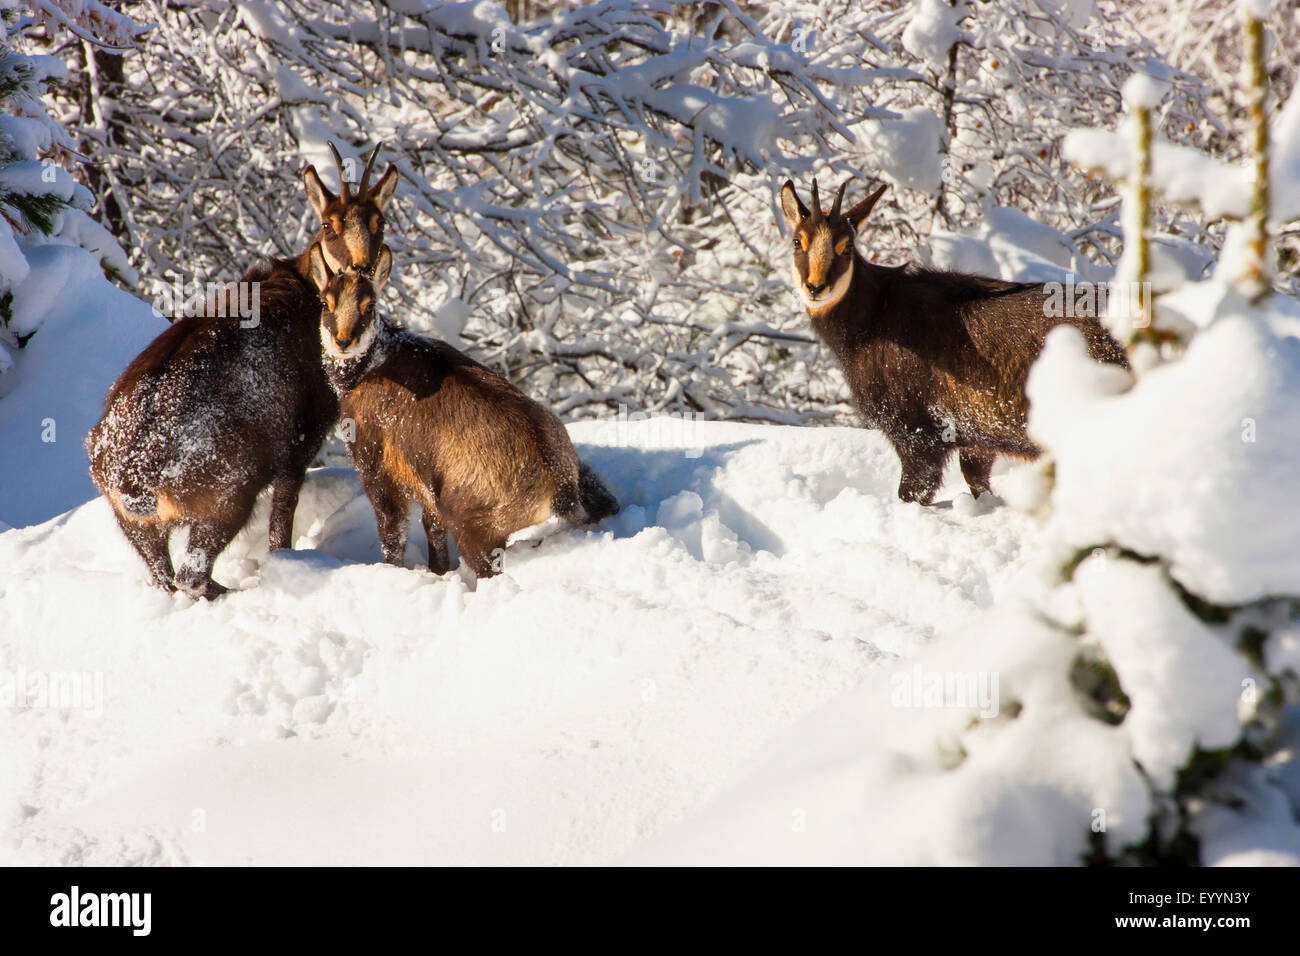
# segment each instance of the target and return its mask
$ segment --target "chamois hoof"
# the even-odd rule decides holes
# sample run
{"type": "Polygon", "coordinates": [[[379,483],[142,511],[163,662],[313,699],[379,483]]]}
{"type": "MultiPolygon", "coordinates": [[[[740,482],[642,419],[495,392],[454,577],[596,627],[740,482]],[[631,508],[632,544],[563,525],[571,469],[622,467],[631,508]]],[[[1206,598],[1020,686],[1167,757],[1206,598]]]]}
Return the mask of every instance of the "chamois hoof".
{"type": "Polygon", "coordinates": [[[213,600],[227,593],[229,589],[209,578],[206,582],[183,582],[178,579],[174,589],[182,591],[194,600],[213,600]]]}
{"type": "Polygon", "coordinates": [[[923,506],[932,505],[937,489],[920,487],[905,482],[900,484],[897,494],[900,501],[911,503],[917,503],[923,506]]]}

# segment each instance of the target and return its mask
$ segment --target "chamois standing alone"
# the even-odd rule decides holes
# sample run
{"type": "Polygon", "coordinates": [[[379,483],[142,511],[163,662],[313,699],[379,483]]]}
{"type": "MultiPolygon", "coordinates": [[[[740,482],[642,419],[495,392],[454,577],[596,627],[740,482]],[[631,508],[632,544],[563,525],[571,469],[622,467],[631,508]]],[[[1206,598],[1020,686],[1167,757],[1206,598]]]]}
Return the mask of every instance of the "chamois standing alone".
{"type": "Polygon", "coordinates": [[[340,173],[341,195],[330,193],[311,165],[304,171],[305,190],[323,225],[308,251],[295,259],[270,261],[248,271],[241,281],[258,283],[258,311],[250,323],[210,316],[181,318],[154,340],[126,369],[108,392],[105,414],[86,437],[93,481],[110,502],[122,531],[147,564],[154,583],[170,591],[180,589],[195,597],[213,598],[227,590],[210,578],[214,561],[248,520],[259,492],[272,486],[269,548],[290,548],[293,517],[306,470],[338,416],[338,402],[320,361],[318,294],[308,280],[309,253],[351,266],[368,266],[383,241],[383,210],[396,187],[397,169],[392,166],[372,189],[368,181],[378,146],[371,152],[359,190],[350,195],[338,151],[331,145],[340,173]],[[169,554],[169,534],[179,527],[189,527],[187,554],[176,570],[169,554]]]}
{"type": "Polygon", "coordinates": [[[562,422],[499,375],[445,343],[392,329],[376,317],[377,298],[391,271],[391,253],[384,247],[370,276],[353,272],[331,273],[323,256],[313,250],[310,271],[320,295],[320,336],[326,367],[341,397],[341,415],[356,430],[349,450],[375,512],[384,561],[403,565],[409,503],[421,505],[431,570],[441,575],[450,569],[446,532],[452,532],[462,555],[479,578],[497,573],[508,536],[556,515],[575,523],[596,522],[618,511],[618,502],[595,473],[579,460],[562,422]]]}
{"type": "Polygon", "coordinates": [[[1027,403],[1025,385],[1030,367],[1040,353],[1048,330],[1065,321],[1082,331],[1093,359],[1128,367],[1126,354],[1095,318],[1056,319],[1046,316],[1044,286],[906,266],[884,267],[870,263],[854,248],[857,232],[884,190],[883,186],[841,215],[841,204],[847,184],[842,185],[829,214],[822,209],[814,181],[811,211],[799,198],[791,181],[781,189],[782,210],[793,232],[793,277],[818,336],[830,347],[842,365],[856,405],[868,425],[880,429],[891,442],[902,464],[898,498],[930,505],[938,489],[951,450],[958,449],[961,472],[973,496],[988,492],[990,471],[997,453],[1032,459],[1040,452],[1026,434],[1027,403]]]}

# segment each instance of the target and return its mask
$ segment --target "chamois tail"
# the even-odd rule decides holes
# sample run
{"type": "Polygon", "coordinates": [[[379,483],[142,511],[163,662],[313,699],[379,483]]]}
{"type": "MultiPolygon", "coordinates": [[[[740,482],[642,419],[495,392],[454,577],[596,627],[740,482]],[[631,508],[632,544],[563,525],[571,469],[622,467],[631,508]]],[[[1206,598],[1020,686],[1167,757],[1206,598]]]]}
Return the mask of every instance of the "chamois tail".
{"type": "Polygon", "coordinates": [[[587,522],[593,524],[617,513],[621,509],[618,500],[605,483],[588,464],[579,462],[578,497],[587,517],[587,522]]]}

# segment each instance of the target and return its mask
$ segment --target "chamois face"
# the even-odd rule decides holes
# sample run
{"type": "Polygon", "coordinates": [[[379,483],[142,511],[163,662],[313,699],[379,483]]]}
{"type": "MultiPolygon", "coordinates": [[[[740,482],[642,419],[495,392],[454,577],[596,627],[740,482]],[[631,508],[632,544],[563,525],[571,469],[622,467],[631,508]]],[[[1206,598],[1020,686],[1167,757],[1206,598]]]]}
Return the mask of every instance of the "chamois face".
{"type": "Polygon", "coordinates": [[[377,144],[368,160],[359,186],[354,190],[349,187],[342,159],[331,142],[330,147],[335,157],[342,191],[337,196],[325,186],[313,166],[308,166],[304,173],[304,182],[309,202],[321,221],[319,242],[328,265],[335,272],[354,270],[368,273],[375,263],[384,241],[384,209],[394,193],[398,177],[396,166],[390,164],[383,177],[372,187],[369,183],[373,161],[379,149],[377,144]]]}
{"type": "Polygon", "coordinates": [[[858,228],[865,219],[883,191],[885,186],[842,215],[840,209],[847,182],[841,187],[831,210],[827,212],[821,208],[816,181],[813,186],[811,211],[798,197],[793,182],[787,181],[781,190],[782,208],[792,233],[792,274],[797,289],[806,306],[811,310],[818,311],[835,305],[847,292],[853,276],[854,242],[858,228]]]}
{"type": "Polygon", "coordinates": [[[370,349],[378,332],[376,309],[378,297],[390,274],[392,261],[391,252],[385,244],[377,255],[372,277],[354,270],[335,273],[329,269],[323,254],[323,242],[313,247],[310,254],[311,276],[319,292],[322,307],[320,332],[322,345],[327,355],[334,360],[347,361],[364,357],[370,349]]]}

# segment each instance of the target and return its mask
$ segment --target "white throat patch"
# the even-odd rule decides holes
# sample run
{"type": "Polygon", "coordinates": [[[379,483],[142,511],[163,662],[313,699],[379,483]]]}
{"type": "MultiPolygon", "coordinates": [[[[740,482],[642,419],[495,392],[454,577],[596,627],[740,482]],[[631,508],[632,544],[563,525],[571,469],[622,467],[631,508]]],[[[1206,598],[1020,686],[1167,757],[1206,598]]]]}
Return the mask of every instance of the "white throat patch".
{"type": "Polygon", "coordinates": [[[837,280],[829,291],[815,300],[811,299],[808,294],[798,270],[792,261],[792,272],[796,288],[804,305],[808,310],[817,312],[830,308],[839,302],[847,292],[852,280],[854,268],[854,262],[851,257],[848,266],[837,280]]]}
{"type": "Polygon", "coordinates": [[[374,341],[377,334],[377,321],[372,321],[367,327],[358,340],[354,342],[345,350],[340,348],[323,322],[319,326],[322,345],[327,355],[331,358],[338,361],[354,360],[365,355],[374,341]]]}

